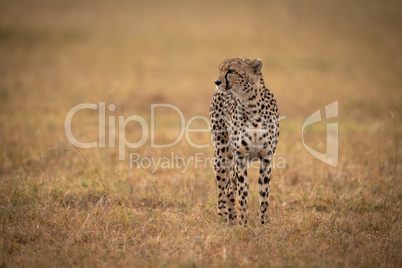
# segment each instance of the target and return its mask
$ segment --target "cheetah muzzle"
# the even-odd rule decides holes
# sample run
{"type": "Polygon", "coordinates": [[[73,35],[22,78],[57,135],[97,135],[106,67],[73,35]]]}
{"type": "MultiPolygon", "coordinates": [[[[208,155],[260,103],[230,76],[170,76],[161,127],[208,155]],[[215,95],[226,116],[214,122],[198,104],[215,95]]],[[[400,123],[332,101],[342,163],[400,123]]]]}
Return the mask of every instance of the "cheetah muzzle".
{"type": "Polygon", "coordinates": [[[218,188],[218,214],[221,219],[233,223],[247,224],[247,219],[249,180],[247,174],[247,166],[249,161],[260,159],[260,169],[258,182],[260,219],[262,224],[266,223],[268,218],[267,213],[268,207],[269,185],[271,177],[271,162],[277,146],[279,134],[279,113],[274,95],[265,86],[261,71],[262,63],[260,59],[252,60],[239,58],[229,59],[220,64],[219,68],[220,72],[215,82],[217,89],[214,93],[211,101],[209,114],[211,124],[212,142],[214,146],[214,166],[218,188]],[[238,219],[235,207],[236,200],[238,198],[240,219],[238,219]]]}

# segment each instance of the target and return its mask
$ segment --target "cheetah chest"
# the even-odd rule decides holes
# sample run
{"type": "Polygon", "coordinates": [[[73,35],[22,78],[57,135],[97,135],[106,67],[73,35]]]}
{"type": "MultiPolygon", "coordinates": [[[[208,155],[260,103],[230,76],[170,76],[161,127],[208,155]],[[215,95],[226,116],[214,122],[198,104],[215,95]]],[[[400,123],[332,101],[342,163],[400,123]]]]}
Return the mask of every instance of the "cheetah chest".
{"type": "Polygon", "coordinates": [[[242,135],[238,141],[238,149],[240,146],[240,151],[243,155],[248,154],[250,158],[254,158],[264,156],[271,150],[271,143],[269,139],[270,134],[268,125],[262,121],[256,122],[258,121],[252,121],[245,124],[242,133],[242,135]]]}

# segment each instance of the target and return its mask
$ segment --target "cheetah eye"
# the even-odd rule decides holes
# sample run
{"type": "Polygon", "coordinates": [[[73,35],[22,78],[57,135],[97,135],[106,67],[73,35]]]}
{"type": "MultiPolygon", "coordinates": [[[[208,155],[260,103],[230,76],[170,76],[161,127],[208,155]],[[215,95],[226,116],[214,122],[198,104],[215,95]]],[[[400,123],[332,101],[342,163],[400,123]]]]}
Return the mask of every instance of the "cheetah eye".
{"type": "Polygon", "coordinates": [[[233,70],[229,70],[228,69],[227,74],[233,73],[233,70]]]}

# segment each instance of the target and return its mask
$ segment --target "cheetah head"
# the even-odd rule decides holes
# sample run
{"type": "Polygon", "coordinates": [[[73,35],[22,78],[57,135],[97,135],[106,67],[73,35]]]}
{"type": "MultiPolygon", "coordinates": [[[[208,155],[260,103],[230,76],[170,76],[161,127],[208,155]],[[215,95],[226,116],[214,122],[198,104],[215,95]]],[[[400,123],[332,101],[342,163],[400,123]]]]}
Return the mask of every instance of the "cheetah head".
{"type": "Polygon", "coordinates": [[[240,97],[250,91],[254,86],[259,87],[260,82],[262,82],[261,77],[261,73],[262,61],[259,59],[251,60],[238,57],[236,58],[226,60],[220,64],[219,69],[220,72],[215,82],[217,89],[224,91],[231,91],[240,97]]]}

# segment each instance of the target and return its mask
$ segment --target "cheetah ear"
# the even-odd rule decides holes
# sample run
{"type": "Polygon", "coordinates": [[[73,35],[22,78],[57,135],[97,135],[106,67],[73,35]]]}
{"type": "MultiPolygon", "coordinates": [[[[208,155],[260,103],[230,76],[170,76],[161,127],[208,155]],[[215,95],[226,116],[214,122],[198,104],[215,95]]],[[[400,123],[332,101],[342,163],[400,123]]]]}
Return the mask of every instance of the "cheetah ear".
{"type": "Polygon", "coordinates": [[[261,60],[257,58],[258,59],[253,60],[251,63],[252,68],[257,71],[260,71],[262,67],[263,64],[261,60]]]}

